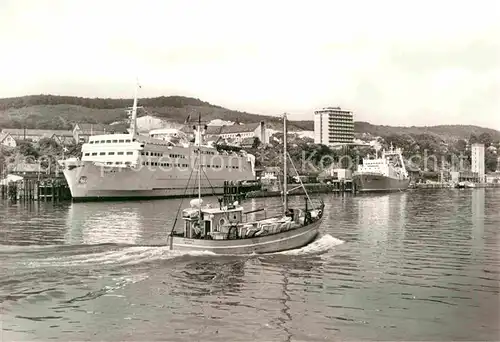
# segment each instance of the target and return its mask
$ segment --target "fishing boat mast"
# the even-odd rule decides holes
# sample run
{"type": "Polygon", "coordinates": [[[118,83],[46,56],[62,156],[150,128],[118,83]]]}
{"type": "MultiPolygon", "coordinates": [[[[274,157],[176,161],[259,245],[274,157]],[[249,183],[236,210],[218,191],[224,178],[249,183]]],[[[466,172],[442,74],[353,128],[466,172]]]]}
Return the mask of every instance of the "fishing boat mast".
{"type": "Polygon", "coordinates": [[[198,159],[198,198],[199,210],[199,214],[200,230],[201,228],[201,113],[199,113],[198,124],[197,130],[198,130],[198,159]]]}
{"type": "Polygon", "coordinates": [[[288,199],[287,195],[288,195],[287,173],[287,162],[288,158],[287,151],[287,115],[288,114],[284,113],[283,118],[283,130],[284,134],[283,141],[283,175],[284,179],[283,186],[283,207],[284,213],[286,216],[288,209],[288,199]]]}

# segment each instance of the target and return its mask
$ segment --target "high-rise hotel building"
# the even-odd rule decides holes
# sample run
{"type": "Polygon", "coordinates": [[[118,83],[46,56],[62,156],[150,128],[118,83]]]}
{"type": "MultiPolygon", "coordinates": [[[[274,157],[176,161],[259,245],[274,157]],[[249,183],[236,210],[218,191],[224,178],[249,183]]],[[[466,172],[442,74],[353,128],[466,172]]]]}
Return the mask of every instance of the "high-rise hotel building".
{"type": "Polygon", "coordinates": [[[471,166],[471,171],[475,173],[477,173],[478,179],[479,177],[479,182],[484,182],[485,180],[485,148],[484,144],[475,143],[477,144],[472,144],[471,149],[471,157],[472,161],[471,166]]]}
{"type": "Polygon", "coordinates": [[[314,111],[314,140],[316,144],[321,144],[329,146],[353,144],[354,138],[354,129],[353,112],[348,110],[344,110],[339,107],[328,107],[314,111]]]}

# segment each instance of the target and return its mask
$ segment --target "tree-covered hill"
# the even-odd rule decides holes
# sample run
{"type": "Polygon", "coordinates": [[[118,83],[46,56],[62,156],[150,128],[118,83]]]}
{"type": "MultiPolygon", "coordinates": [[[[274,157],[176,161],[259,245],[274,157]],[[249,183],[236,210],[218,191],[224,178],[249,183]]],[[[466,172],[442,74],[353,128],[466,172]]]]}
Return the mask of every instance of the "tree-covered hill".
{"type": "MultiPolygon", "coordinates": [[[[47,95],[35,95],[21,97],[0,99],[0,127],[9,128],[18,128],[71,129],[75,122],[100,123],[106,124],[127,119],[126,109],[132,105],[134,99],[113,99],[93,98],[47,95]]],[[[276,116],[268,116],[236,111],[228,109],[205,102],[198,99],[180,96],[173,96],[138,99],[139,105],[145,108],[139,111],[139,115],[149,114],[176,122],[184,122],[189,115],[195,121],[200,113],[203,121],[210,121],[214,119],[218,119],[242,123],[252,123],[262,121],[267,121],[271,129],[281,129],[281,119],[276,116]]],[[[312,129],[312,122],[304,121],[290,121],[290,130],[307,130],[312,129]]]]}
{"type": "MultiPolygon", "coordinates": [[[[45,95],[32,95],[20,97],[0,99],[0,128],[12,128],[71,129],[75,123],[79,122],[107,124],[127,119],[126,109],[132,105],[133,99],[88,98],[67,96],[45,95]]],[[[195,98],[179,96],[160,97],[139,99],[139,105],[145,108],[139,111],[139,115],[151,114],[178,123],[183,123],[189,115],[194,121],[200,113],[204,122],[216,119],[241,123],[253,123],[261,121],[265,121],[270,129],[282,130],[282,122],[278,116],[268,116],[231,110],[195,98]]],[[[500,141],[500,132],[492,129],[467,125],[446,125],[423,127],[403,127],[379,125],[358,121],[355,125],[356,136],[368,138],[380,136],[387,137],[398,135],[423,136],[432,136],[440,140],[451,142],[463,139],[469,139],[471,135],[479,136],[484,133],[489,134],[494,141],[500,141]]],[[[289,131],[306,130],[310,131],[314,129],[312,120],[290,121],[289,126],[289,131]]]]}

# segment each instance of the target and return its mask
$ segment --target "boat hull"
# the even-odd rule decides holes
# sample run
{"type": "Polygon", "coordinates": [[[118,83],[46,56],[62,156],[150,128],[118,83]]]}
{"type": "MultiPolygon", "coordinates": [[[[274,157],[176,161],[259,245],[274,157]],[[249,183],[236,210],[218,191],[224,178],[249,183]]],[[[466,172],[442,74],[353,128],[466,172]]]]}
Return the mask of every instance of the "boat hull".
{"type": "Polygon", "coordinates": [[[189,251],[207,251],[219,254],[233,255],[236,254],[256,254],[271,253],[300,248],[314,241],[318,235],[321,219],[306,226],[275,234],[252,238],[228,240],[213,240],[191,239],[173,236],[172,250],[189,251]]]}
{"type": "Polygon", "coordinates": [[[359,192],[384,192],[399,191],[403,191],[408,189],[410,183],[410,179],[397,179],[388,177],[383,175],[375,174],[359,174],[354,176],[354,181],[359,192]]]}
{"type": "MultiPolygon", "coordinates": [[[[124,168],[120,169],[113,169],[97,166],[90,162],[78,162],[72,167],[65,167],[63,172],[71,192],[72,198],[74,202],[91,201],[122,200],[153,199],[187,197],[192,197],[198,190],[196,179],[196,172],[190,177],[191,170],[174,171],[170,170],[152,169],[144,167],[137,169],[124,168]]],[[[210,183],[205,178],[202,182],[201,191],[202,195],[218,195],[224,192],[224,181],[254,180],[254,176],[250,169],[246,168],[241,171],[231,171],[214,172],[210,170],[204,171],[210,175],[210,183]]]]}

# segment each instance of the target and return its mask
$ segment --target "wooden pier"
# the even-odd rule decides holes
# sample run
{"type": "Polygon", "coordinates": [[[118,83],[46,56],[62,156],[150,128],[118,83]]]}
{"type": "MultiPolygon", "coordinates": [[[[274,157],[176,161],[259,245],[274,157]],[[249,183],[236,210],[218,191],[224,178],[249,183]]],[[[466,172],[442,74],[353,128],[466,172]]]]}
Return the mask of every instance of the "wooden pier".
{"type": "Polygon", "coordinates": [[[68,200],[71,200],[71,194],[69,188],[64,180],[58,179],[45,179],[41,180],[33,179],[25,179],[18,181],[9,183],[5,185],[0,185],[0,199],[6,199],[17,202],[30,202],[34,201],[47,202],[56,202],[68,200]]]}

